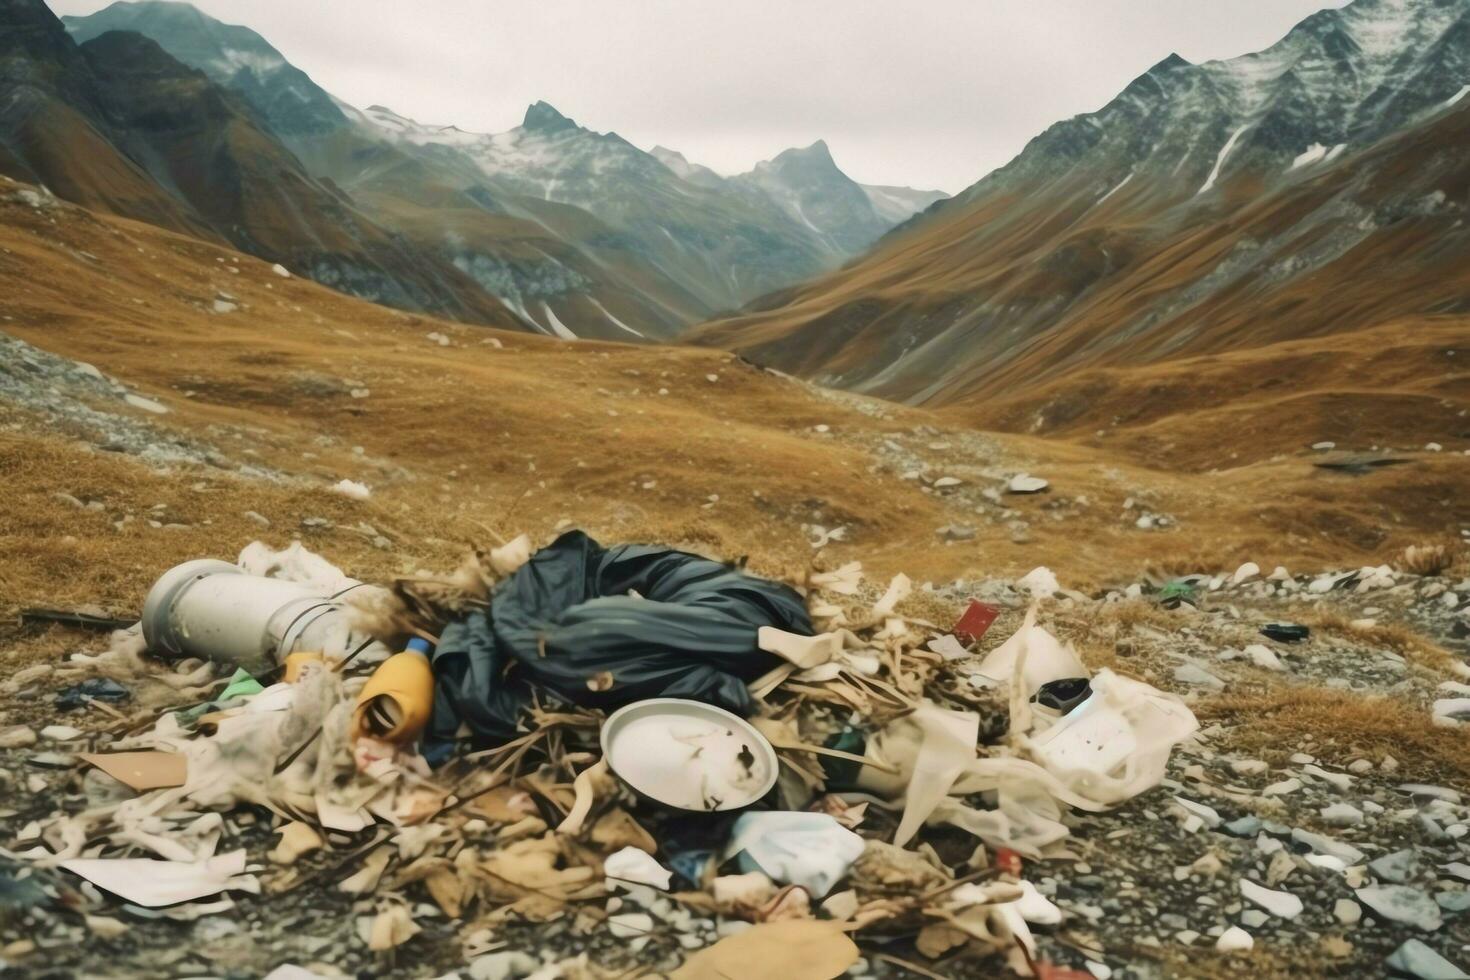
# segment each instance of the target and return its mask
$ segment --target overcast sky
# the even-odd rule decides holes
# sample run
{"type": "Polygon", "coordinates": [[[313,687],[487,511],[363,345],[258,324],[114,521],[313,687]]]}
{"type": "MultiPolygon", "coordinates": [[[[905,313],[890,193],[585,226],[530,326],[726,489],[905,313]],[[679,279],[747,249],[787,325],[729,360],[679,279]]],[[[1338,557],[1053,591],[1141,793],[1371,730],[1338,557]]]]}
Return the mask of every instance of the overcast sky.
{"type": "MultiPolygon", "coordinates": [[[[645,149],[661,143],[723,173],[738,173],[786,148],[826,139],[839,165],[858,181],[958,191],[1009,159],[1033,136],[1056,120],[1101,107],[1132,79],[1173,51],[1192,61],[1235,56],[1270,45],[1310,12],[1340,0],[700,0],[196,0],[196,6],[220,20],[248,25],[329,91],[355,105],[382,104],[424,122],[454,124],[477,131],[500,131],[518,125],[527,104],[542,98],[590,129],[615,131],[645,149]]],[[[109,5],[105,0],[50,0],[56,13],[88,13],[109,5]]]]}

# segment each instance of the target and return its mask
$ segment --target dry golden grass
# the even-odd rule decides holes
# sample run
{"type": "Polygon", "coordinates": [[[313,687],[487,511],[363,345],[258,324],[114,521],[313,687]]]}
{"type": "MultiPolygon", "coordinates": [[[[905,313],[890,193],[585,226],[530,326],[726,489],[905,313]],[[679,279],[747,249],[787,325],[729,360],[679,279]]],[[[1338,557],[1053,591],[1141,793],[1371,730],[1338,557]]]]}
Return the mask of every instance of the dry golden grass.
{"type": "Polygon", "coordinates": [[[1470,779],[1470,741],[1461,730],[1433,727],[1428,708],[1394,697],[1364,696],[1338,690],[1301,687],[1284,687],[1260,693],[1220,695],[1201,699],[1194,708],[1203,725],[1215,722],[1238,726],[1227,736],[1232,748],[1282,758],[1297,750],[1305,736],[1314,739],[1313,753],[1341,766],[1358,757],[1380,761],[1390,754],[1418,778],[1444,778],[1458,785],[1470,779]]]}
{"type": "Polygon", "coordinates": [[[1422,576],[1437,576],[1452,568],[1464,547],[1451,540],[1412,545],[1405,548],[1393,562],[1393,567],[1401,571],[1422,576]]]}
{"type": "MultiPolygon", "coordinates": [[[[1464,472],[1448,453],[1414,474],[1375,474],[1380,483],[1320,481],[1316,472],[1267,471],[1206,477],[1158,472],[1085,447],[1025,437],[989,439],[990,455],[967,454],[962,463],[1044,473],[1054,493],[1006,501],[1031,526],[1026,542],[1014,542],[1004,521],[978,518],[973,506],[921,492],[876,451],[884,439],[908,437],[918,445],[967,435],[930,412],[854,399],[838,402],[714,350],[563,342],[407,315],[348,298],[307,281],[274,277],[266,264],[209,244],[64,206],[48,212],[0,201],[0,313],[5,331],[49,351],[93,364],[171,409],[166,416],[140,416],[160,429],[216,446],[226,458],[276,469],[292,477],[282,484],[243,480],[215,468],[178,467],[162,474],[129,458],[93,451],[14,408],[5,412],[0,471],[17,506],[0,513],[0,601],[7,605],[90,601],[135,609],[153,576],[175,561],[202,554],[230,557],[257,536],[280,546],[295,534],[357,575],[397,574],[409,567],[451,568],[467,540],[527,530],[542,541],[570,521],[607,540],[653,540],[749,563],[766,574],[795,575],[814,559],[801,524],[848,525],[848,539],[822,553],[824,563],[861,559],[874,582],[904,570],[917,581],[1014,576],[1048,564],[1069,587],[1088,589],[1127,582],[1146,566],[1226,571],[1247,557],[1265,566],[1350,563],[1424,537],[1446,519],[1430,499],[1464,472]],[[1179,530],[1141,533],[1121,505],[1131,495],[1179,518],[1179,530]],[[395,541],[389,553],[349,530],[303,531],[307,515],[350,526],[363,520],[395,541]],[[373,499],[358,504],[325,491],[341,477],[371,485],[373,499]],[[934,530],[956,522],[976,526],[976,540],[942,547],[934,530]],[[146,511],[160,501],[183,531],[146,528],[146,511]],[[76,510],[51,498],[56,491],[103,502],[103,513],[76,510]],[[225,316],[207,312],[216,290],[230,291],[242,308],[225,316]],[[130,508],[138,518],[121,533],[111,527],[130,508]],[[247,509],[271,519],[266,530],[241,517],[247,509]],[[432,331],[452,338],[447,348],[425,339],[432,331]],[[371,390],[367,399],[344,394],[358,384],[371,390]],[[935,434],[911,439],[919,425],[935,434]]],[[[944,467],[955,455],[934,451],[931,465],[944,467]]]]}
{"type": "Polygon", "coordinates": [[[1391,650],[1428,669],[1442,671],[1456,660],[1451,653],[1403,624],[1390,622],[1377,622],[1372,625],[1354,625],[1354,620],[1335,607],[1320,603],[1315,605],[1294,607],[1290,613],[1294,619],[1320,632],[1346,640],[1391,650]]]}

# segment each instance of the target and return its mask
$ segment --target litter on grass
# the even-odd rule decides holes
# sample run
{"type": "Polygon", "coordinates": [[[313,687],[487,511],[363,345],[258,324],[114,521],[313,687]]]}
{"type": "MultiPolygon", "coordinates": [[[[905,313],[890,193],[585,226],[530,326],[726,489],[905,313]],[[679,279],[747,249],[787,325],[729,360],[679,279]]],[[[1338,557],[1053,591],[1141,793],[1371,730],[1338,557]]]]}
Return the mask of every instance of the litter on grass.
{"type": "Polygon", "coordinates": [[[607,548],[574,531],[536,551],[527,537],[473,554],[453,575],[361,584],[297,543],[281,551],[251,544],[235,563],[195,561],[165,574],[148,598],[142,635],[165,661],[204,656],[221,676],[208,698],[120,728],[109,753],[84,756],[138,794],[41,821],[19,858],[69,871],[132,904],[187,918],[233,907],[229,893],[292,888],[309,864],[336,853],[338,892],[373,903],[356,925],[366,947],[385,953],[416,942],[423,901],[491,930],[510,919],[539,922],[594,909],[578,928],[604,928],[634,948],[671,925],[671,908],[754,925],[688,954],[678,978],[748,975],[831,978],[858,961],[859,943],[915,935],[920,956],[970,945],[1031,976],[1035,928],[1057,926],[1062,913],[1022,877],[1022,860],[1058,855],[1068,834],[1066,810],[1107,810],[1159,784],[1172,748],[1198,727],[1184,701],[1106,669],[1091,675],[1075,652],[1040,625],[1042,606],[1060,586],[1045,568],[1021,581],[1030,603],[1019,629],[1000,643],[983,643],[1002,608],[974,602],[948,635],[903,613],[914,585],[902,574],[873,590],[857,563],[782,584],[698,556],[635,544],[607,548]],[[248,871],[244,850],[218,854],[225,815],[249,806],[271,814],[277,834],[248,871]],[[966,873],[944,865],[925,841],[928,827],[963,829],[981,842],[966,873]],[[1001,727],[981,715],[986,703],[1004,709],[1001,727]]]}

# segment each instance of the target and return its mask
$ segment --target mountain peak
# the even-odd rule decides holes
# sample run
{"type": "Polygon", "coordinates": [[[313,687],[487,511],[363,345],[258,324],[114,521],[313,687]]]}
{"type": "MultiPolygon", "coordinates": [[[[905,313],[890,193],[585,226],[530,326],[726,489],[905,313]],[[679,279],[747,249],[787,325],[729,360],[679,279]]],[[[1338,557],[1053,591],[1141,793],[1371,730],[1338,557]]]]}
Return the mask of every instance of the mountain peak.
{"type": "Polygon", "coordinates": [[[831,154],[830,149],[824,140],[820,139],[805,147],[794,147],[783,151],[766,164],[757,164],[758,167],[767,166],[780,170],[796,169],[807,172],[840,171],[831,154]]]}
{"type": "Polygon", "coordinates": [[[571,119],[565,116],[547,102],[539,100],[528,107],[522,124],[524,128],[546,133],[551,133],[578,128],[577,124],[571,119]]]}

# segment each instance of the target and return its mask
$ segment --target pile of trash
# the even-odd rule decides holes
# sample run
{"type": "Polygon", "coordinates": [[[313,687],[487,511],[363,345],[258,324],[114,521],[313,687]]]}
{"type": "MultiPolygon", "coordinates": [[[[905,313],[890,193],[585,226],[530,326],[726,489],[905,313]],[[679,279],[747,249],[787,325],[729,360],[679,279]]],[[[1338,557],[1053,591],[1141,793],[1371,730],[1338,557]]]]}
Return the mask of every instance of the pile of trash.
{"type": "Polygon", "coordinates": [[[932,974],[953,960],[998,956],[1023,977],[1056,970],[1038,959],[1033,930],[1058,926],[1063,913],[1025,878],[1025,861],[1068,857],[1068,810],[1105,811],[1159,784],[1172,748],[1197,730],[1196,718],[1181,699],[1105,669],[1091,675],[1076,653],[1039,625],[1034,602],[1014,635],[986,643],[1000,609],[976,600],[949,629],[901,613],[913,583],[898,574],[875,601],[858,562],[781,584],[696,555],[636,544],[606,548],[574,530],[536,551],[526,536],[475,553],[451,576],[406,578],[384,586],[356,582],[297,542],[280,552],[252,543],[234,564],[203,559],[168,571],[150,593],[140,625],[116,633],[109,657],[180,675],[221,674],[207,702],[165,710],[85,759],[117,790],[83,810],[32,821],[0,856],[74,876],[94,919],[117,913],[188,921],[232,910],[238,893],[274,895],[319,880],[301,859],[331,853],[334,889],[350,898],[366,948],[386,954],[415,940],[425,908],[456,922],[470,976],[602,976],[586,959],[553,964],[501,946],[512,923],[568,921],[579,935],[604,930],[636,955],[660,932],[676,933],[680,960],[658,966],[681,980],[766,973],[796,980],[824,980],[878,960],[932,974]],[[277,836],[269,852],[220,851],[227,814],[267,816],[277,836]],[[928,838],[946,827],[942,849],[928,838]]]}

